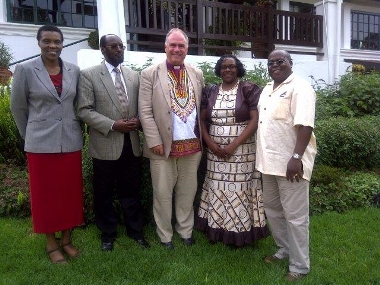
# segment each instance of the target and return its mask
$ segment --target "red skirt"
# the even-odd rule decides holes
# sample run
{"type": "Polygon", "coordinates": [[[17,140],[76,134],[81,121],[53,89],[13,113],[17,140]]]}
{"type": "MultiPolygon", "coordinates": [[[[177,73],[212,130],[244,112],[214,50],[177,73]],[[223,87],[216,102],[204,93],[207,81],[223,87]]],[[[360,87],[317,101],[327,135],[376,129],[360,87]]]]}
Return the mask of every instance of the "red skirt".
{"type": "Polygon", "coordinates": [[[81,151],[66,153],[43,154],[27,153],[29,175],[31,208],[32,214],[33,229],[35,233],[52,233],[73,228],[83,224],[83,183],[82,174],[81,151]]]}

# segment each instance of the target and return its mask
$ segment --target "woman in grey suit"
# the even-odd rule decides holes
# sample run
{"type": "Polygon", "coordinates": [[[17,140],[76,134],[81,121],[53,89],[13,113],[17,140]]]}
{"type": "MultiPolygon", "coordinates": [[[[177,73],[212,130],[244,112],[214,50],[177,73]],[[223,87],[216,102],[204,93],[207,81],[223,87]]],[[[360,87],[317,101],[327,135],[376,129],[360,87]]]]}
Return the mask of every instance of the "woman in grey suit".
{"type": "Polygon", "coordinates": [[[65,256],[73,258],[78,256],[79,250],[71,243],[71,229],[83,223],[83,187],[81,161],[81,151],[83,144],[83,139],[80,124],[76,116],[74,107],[77,96],[77,84],[79,76],[79,67],[61,60],[60,56],[63,46],[63,36],[61,30],[54,26],[47,25],[41,27],[37,33],[38,44],[41,50],[41,56],[36,59],[17,66],[15,70],[12,84],[11,103],[11,111],[21,135],[24,140],[28,164],[33,228],[34,232],[45,234],[47,239],[46,252],[53,263],[67,263],[65,256]],[[56,232],[61,232],[60,243],[56,239],[56,232]]]}

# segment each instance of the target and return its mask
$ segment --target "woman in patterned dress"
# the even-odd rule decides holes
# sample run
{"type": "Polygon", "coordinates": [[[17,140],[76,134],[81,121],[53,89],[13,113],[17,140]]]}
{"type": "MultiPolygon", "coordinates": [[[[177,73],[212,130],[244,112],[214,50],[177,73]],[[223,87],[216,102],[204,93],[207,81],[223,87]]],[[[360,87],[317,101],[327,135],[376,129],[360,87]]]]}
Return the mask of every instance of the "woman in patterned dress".
{"type": "Polygon", "coordinates": [[[222,79],[222,84],[205,87],[202,98],[200,119],[203,138],[208,147],[207,154],[207,172],[203,186],[200,205],[196,222],[196,228],[207,233],[210,242],[218,242],[239,247],[256,241],[269,235],[269,230],[266,224],[262,199],[262,188],[260,172],[255,171],[255,133],[257,129],[258,121],[257,105],[261,90],[257,85],[250,82],[238,80],[245,75],[245,68],[239,59],[232,55],[224,55],[217,62],[215,68],[215,74],[222,79]]]}

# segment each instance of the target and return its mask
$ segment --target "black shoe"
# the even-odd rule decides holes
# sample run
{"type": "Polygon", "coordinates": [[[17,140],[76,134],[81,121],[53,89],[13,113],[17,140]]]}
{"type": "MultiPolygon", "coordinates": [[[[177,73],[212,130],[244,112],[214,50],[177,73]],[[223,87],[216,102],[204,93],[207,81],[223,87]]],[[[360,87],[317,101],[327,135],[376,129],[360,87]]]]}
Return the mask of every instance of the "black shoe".
{"type": "Polygon", "coordinates": [[[161,242],[161,245],[167,249],[172,250],[174,250],[174,245],[171,241],[169,242],[161,242]]]}
{"type": "Polygon", "coordinates": [[[103,251],[112,251],[113,249],[113,242],[102,242],[101,249],[103,251]]]}
{"type": "Polygon", "coordinates": [[[150,244],[143,238],[137,238],[133,240],[141,246],[141,247],[146,249],[150,248],[150,244]]]}
{"type": "Polygon", "coordinates": [[[184,238],[182,239],[184,244],[187,246],[191,246],[195,244],[195,240],[191,237],[189,238],[184,238]]]}

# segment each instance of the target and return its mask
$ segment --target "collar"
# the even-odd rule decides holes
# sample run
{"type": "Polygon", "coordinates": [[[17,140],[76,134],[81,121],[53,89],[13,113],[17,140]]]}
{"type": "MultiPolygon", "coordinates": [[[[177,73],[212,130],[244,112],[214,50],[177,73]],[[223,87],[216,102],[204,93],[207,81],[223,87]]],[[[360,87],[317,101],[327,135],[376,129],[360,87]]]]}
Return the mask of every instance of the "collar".
{"type": "Polygon", "coordinates": [[[172,70],[172,71],[184,69],[184,64],[178,65],[180,66],[175,66],[167,61],[166,62],[167,68],[168,70],[172,70]]]}
{"type": "MultiPolygon", "coordinates": [[[[106,64],[107,70],[110,72],[108,73],[112,73],[115,66],[114,66],[106,61],[107,60],[104,60],[105,66],[106,64]]],[[[117,68],[121,71],[121,66],[120,64],[117,66],[116,67],[117,68]]]]}
{"type": "MultiPolygon", "coordinates": [[[[285,84],[287,84],[293,80],[295,76],[293,72],[281,83],[280,83],[276,89],[285,84]]],[[[274,81],[273,80],[269,82],[268,81],[267,85],[271,85],[272,87],[274,85],[274,81]]]]}

